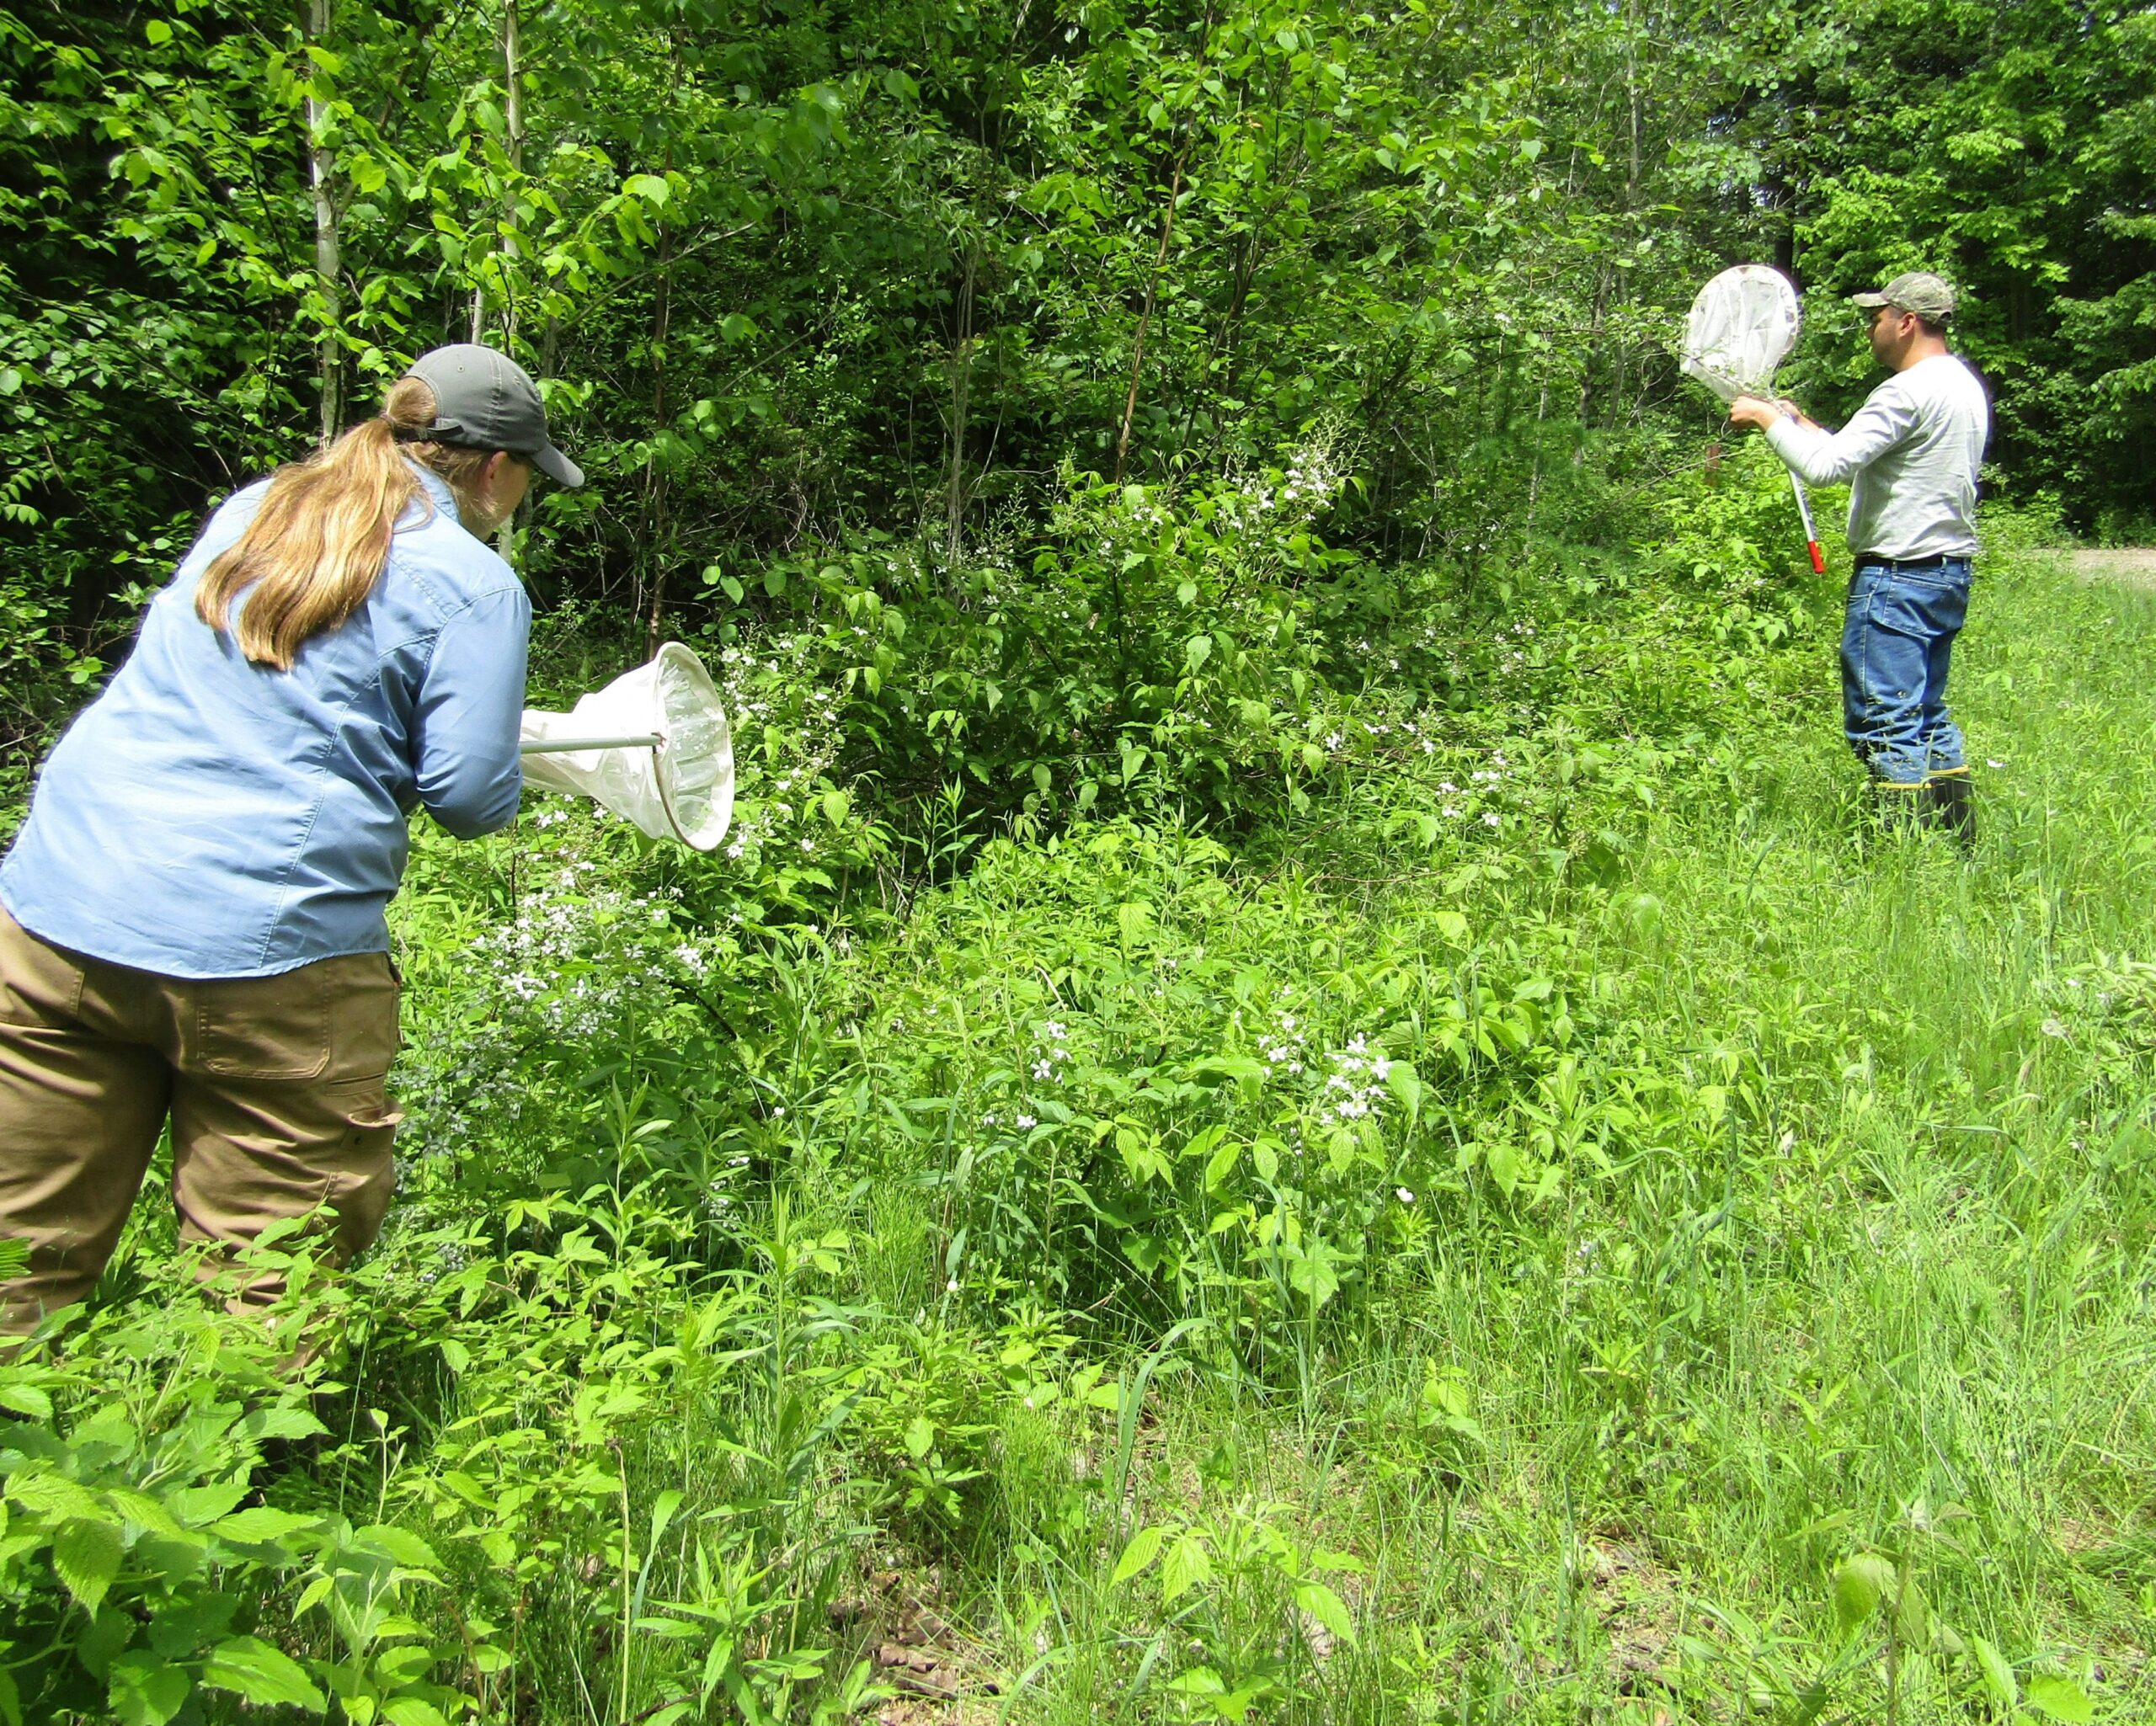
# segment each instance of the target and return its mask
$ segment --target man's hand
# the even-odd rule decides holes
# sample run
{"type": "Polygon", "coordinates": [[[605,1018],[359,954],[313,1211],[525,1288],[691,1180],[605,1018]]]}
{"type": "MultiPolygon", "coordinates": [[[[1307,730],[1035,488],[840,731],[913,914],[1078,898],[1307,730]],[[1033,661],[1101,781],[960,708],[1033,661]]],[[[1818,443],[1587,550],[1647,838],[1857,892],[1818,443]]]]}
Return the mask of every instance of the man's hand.
{"type": "Polygon", "coordinates": [[[1780,405],[1750,396],[1740,396],[1730,403],[1729,419],[1735,425],[1753,427],[1764,431],[1785,415],[1780,405]]]}

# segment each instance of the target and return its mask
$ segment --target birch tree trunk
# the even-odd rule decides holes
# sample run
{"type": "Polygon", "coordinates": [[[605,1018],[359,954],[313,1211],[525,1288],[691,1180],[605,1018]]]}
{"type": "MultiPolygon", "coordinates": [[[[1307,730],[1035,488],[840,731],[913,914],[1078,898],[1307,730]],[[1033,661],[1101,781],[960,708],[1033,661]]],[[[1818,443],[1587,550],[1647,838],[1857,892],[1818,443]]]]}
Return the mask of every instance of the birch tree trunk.
{"type": "MultiPolygon", "coordinates": [[[[659,223],[659,253],[652,336],[654,371],[652,413],[655,450],[647,466],[647,548],[653,564],[645,631],[647,658],[655,655],[661,642],[670,557],[668,475],[660,465],[655,435],[664,428],[669,408],[667,366],[675,258],[671,226],[663,210],[659,223]]],[[[671,66],[670,102],[680,86],[681,64],[680,41],[670,28],[667,35],[671,66]]],[[[670,136],[663,157],[663,172],[670,178],[675,154],[670,136]]]]}
{"type": "MultiPolygon", "coordinates": [[[[504,239],[504,246],[512,255],[515,249],[515,208],[517,183],[520,179],[524,133],[524,120],[521,94],[520,42],[518,0],[504,0],[502,39],[505,92],[504,123],[510,173],[504,189],[505,224],[512,232],[504,239]]],[[[503,349],[511,352],[515,330],[517,304],[514,293],[504,296],[502,317],[503,349]]],[[[497,535],[497,550],[506,562],[513,546],[517,517],[503,521],[497,535]]]]}
{"type": "Polygon", "coordinates": [[[951,359],[950,439],[946,501],[947,525],[946,553],[947,563],[954,568],[961,558],[966,498],[965,453],[969,406],[974,297],[979,256],[978,242],[969,242],[957,310],[955,336],[951,359]]]}
{"type": "MultiPolygon", "coordinates": [[[[329,118],[327,104],[312,93],[305,100],[304,115],[307,131],[307,167],[315,223],[315,264],[324,326],[318,338],[319,441],[325,448],[338,434],[344,411],[342,365],[338,330],[341,311],[339,216],[330,186],[335,161],[323,135],[329,118]]],[[[307,30],[309,45],[326,45],[332,22],[333,0],[309,0],[307,30]]],[[[310,90],[323,74],[318,67],[309,67],[310,90]]]]}

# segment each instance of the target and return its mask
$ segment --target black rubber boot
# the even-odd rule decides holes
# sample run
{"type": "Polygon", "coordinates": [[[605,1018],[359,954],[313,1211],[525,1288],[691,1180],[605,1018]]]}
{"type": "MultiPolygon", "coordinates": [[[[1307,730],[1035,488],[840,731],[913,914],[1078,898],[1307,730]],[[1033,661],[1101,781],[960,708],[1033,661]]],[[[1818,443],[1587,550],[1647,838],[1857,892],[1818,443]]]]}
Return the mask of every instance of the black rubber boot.
{"type": "Polygon", "coordinates": [[[1950,834],[1965,851],[1973,850],[1977,833],[1972,778],[1967,772],[1935,776],[1925,784],[1925,823],[1950,834]]]}
{"type": "Polygon", "coordinates": [[[1930,806],[1929,786],[1924,784],[1903,784],[1885,780],[1874,780],[1871,789],[1874,812],[1881,831],[1890,836],[1909,834],[1926,824],[1930,806]]]}

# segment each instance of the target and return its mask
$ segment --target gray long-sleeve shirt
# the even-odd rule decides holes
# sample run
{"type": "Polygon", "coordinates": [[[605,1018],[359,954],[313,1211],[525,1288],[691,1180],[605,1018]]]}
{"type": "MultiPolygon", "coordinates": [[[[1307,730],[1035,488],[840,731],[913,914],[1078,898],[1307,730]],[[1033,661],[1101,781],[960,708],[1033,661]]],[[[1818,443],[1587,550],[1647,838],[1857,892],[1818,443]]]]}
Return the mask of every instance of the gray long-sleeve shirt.
{"type": "Polygon", "coordinates": [[[1840,432],[1832,433],[1784,418],[1768,429],[1768,440],[1784,462],[1808,483],[1822,486],[1854,481],[1848,528],[1850,551],[1892,559],[1972,556],[1978,549],[1975,520],[1979,469],[1990,426],[1990,410],[1982,382],[1956,355],[1939,354],[1882,382],[1840,432]]]}

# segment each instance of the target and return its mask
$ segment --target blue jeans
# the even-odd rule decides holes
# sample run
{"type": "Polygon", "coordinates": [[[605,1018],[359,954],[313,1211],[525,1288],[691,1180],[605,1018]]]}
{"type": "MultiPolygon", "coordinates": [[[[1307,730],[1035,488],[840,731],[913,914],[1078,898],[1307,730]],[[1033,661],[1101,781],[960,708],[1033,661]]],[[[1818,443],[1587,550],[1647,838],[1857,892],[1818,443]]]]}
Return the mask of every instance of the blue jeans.
{"type": "Polygon", "coordinates": [[[1937,567],[1908,568],[1867,561],[1860,562],[1849,585],[1841,653],[1846,738],[1860,760],[1876,779],[1908,786],[1964,768],[1963,739],[1948,713],[1945,697],[1951,647],[1965,621],[1972,577],[1970,560],[1956,557],[1937,567]]]}

